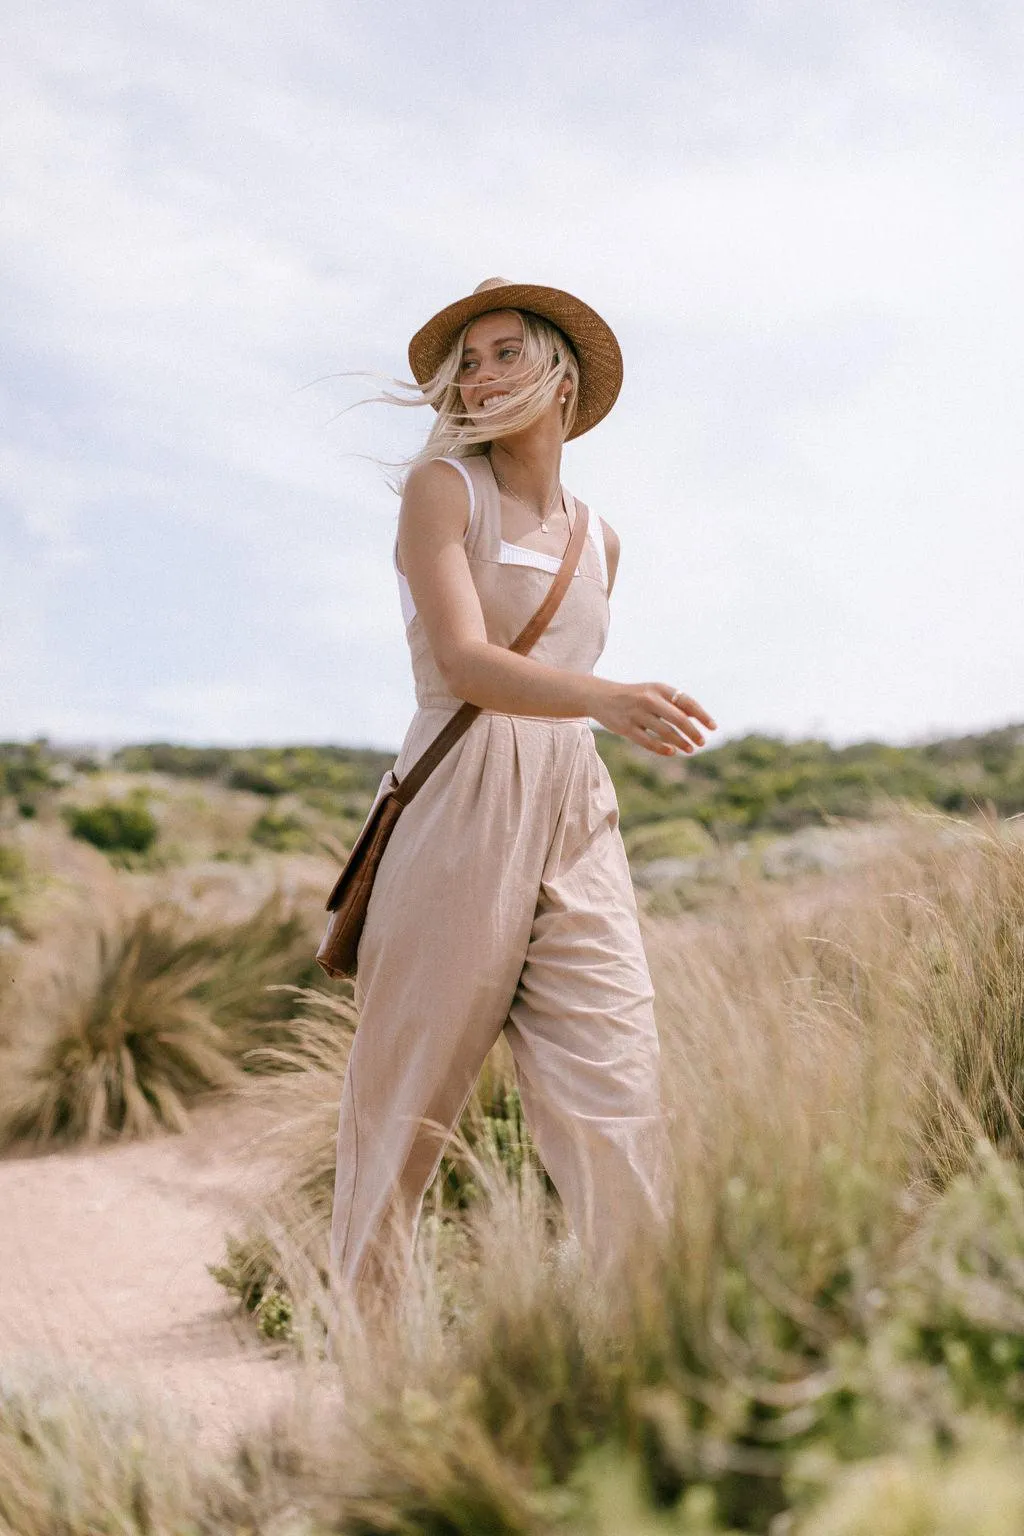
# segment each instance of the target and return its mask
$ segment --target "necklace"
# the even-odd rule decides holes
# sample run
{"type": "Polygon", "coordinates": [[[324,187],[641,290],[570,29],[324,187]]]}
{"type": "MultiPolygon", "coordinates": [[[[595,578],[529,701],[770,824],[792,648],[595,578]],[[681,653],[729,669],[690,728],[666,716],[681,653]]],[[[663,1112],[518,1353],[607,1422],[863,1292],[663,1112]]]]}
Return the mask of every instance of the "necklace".
{"type": "MultiPolygon", "coordinates": [[[[528,504],[509,487],[492,464],[491,468],[500,491],[506,494],[536,516],[538,515],[536,509],[528,504]]],[[[548,532],[547,519],[551,514],[553,506],[561,491],[561,484],[559,483],[541,519],[539,526],[542,532],[548,532]]]]}

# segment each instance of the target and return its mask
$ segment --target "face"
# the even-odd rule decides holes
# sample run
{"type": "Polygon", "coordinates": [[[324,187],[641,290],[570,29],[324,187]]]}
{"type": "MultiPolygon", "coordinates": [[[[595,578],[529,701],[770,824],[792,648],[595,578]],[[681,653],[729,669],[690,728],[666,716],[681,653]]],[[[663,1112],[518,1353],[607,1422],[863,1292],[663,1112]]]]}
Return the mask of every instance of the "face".
{"type": "Polygon", "coordinates": [[[473,419],[486,418],[491,409],[500,408],[502,400],[515,390],[521,378],[521,359],[524,343],[522,320],[515,311],[495,311],[483,315],[473,322],[466,333],[459,373],[459,384],[465,410],[473,419]]]}

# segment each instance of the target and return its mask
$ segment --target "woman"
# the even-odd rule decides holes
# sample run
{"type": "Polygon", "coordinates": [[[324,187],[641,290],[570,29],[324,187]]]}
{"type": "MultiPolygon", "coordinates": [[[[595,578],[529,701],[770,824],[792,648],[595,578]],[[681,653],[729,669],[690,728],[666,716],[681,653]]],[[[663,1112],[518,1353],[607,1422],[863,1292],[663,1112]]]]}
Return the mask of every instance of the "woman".
{"type": "Polygon", "coordinates": [[[590,719],[657,754],[692,753],[715,723],[699,704],[667,683],[619,684],[592,675],[605,641],[620,540],[605,522],[590,528],[579,564],[553,621],[527,656],[507,648],[540,603],[566,548],[578,504],[560,486],[562,443],[590,429],[611,409],[621,384],[621,356],[613,333],[592,309],[561,290],[491,279],[432,318],[409,344],[413,375],[439,417],[405,481],[394,554],[419,705],[393,770],[399,780],[465,699],[482,711],[402,814],[377,873],[360,945],[355,997],[361,1012],[342,1093],[331,1254],[338,1277],[349,1286],[376,1286],[392,1263],[408,1264],[423,1196],[490,1049],[503,1029],[513,1054],[527,1124],[580,1242],[601,1263],[620,1253],[635,1222],[662,1209],[663,1142],[653,997],[610,777],[595,748],[590,719]]]}

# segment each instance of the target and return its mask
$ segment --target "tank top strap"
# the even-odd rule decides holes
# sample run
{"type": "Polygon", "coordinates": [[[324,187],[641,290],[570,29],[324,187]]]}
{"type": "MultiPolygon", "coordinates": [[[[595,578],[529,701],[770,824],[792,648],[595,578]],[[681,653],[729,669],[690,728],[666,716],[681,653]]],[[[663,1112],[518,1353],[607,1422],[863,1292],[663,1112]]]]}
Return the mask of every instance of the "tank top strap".
{"type": "Polygon", "coordinates": [[[496,484],[487,458],[481,453],[456,461],[466,480],[470,494],[471,516],[465,539],[467,556],[493,560],[497,559],[501,540],[500,505],[496,484]]]}
{"type": "MultiPolygon", "coordinates": [[[[468,522],[464,538],[467,555],[502,564],[540,564],[544,569],[557,570],[558,560],[553,557],[521,550],[518,545],[506,545],[502,538],[500,496],[493,471],[486,456],[478,453],[465,458],[443,457],[441,461],[449,464],[461,474],[467,489],[469,508],[468,522]]],[[[591,518],[587,539],[578,569],[595,576],[606,591],[608,576],[603,534],[599,519],[591,518]]],[[[569,509],[582,504],[568,492],[569,509]]]]}

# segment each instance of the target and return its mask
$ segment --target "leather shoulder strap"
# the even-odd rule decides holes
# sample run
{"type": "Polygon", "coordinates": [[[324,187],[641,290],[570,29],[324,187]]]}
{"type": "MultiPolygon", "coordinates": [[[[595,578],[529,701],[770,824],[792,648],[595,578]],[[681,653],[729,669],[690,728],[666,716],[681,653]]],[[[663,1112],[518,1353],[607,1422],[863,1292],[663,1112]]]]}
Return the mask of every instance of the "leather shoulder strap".
{"type": "Polygon", "coordinates": [[[558,571],[541,604],[521,632],[511,644],[510,649],[524,655],[528,653],[547,627],[564,598],[582,554],[588,523],[588,508],[574,498],[575,516],[569,541],[558,571]]]}
{"type": "MultiPolygon", "coordinates": [[[[566,594],[582,553],[588,522],[588,508],[573,497],[575,508],[574,520],[569,540],[558,570],[541,604],[509,648],[519,654],[527,654],[548,626],[566,594]]],[[[463,735],[481,711],[479,706],[464,702],[391,792],[403,806],[410,801],[443,758],[463,735]]]]}

